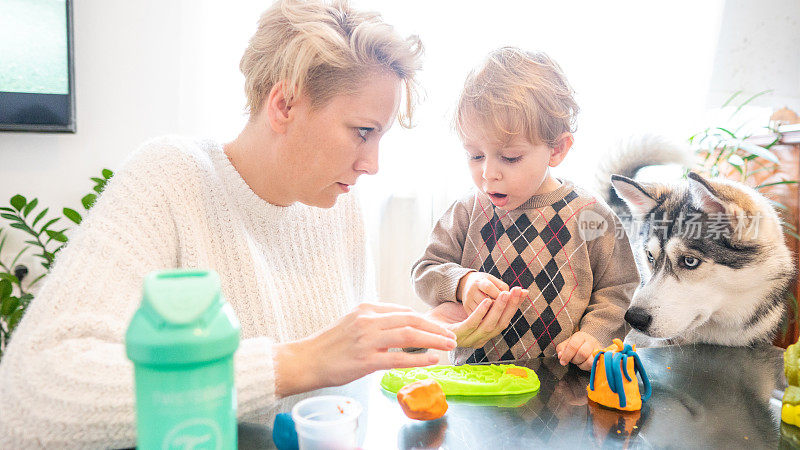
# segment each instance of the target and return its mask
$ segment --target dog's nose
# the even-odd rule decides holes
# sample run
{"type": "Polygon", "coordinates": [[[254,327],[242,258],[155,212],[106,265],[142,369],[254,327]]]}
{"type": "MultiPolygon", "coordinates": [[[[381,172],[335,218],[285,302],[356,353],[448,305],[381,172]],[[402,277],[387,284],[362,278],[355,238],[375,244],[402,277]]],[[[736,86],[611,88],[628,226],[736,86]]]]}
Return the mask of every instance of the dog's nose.
{"type": "Polygon", "coordinates": [[[636,329],[640,331],[645,332],[649,326],[652,320],[652,316],[646,312],[643,308],[633,307],[626,311],[624,318],[627,322],[636,329]]]}

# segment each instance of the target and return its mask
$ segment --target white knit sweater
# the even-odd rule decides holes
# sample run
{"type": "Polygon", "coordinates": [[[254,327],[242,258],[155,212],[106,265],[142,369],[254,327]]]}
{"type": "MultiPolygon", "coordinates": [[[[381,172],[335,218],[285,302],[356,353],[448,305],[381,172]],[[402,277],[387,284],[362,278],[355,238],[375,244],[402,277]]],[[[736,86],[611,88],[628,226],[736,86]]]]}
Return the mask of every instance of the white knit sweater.
{"type": "Polygon", "coordinates": [[[230,163],[218,142],[165,137],[145,144],[126,161],[57,259],[53,269],[16,330],[0,366],[0,448],[41,447],[122,447],[135,445],[135,415],[132,365],[126,357],[123,339],[128,324],[140,302],[143,277],[152,270],[175,267],[213,269],[220,274],[223,293],[233,307],[242,325],[242,340],[234,359],[239,419],[261,414],[276,402],[272,343],[299,339],[331,324],[374,290],[366,285],[363,224],[355,197],[343,194],[332,209],[320,209],[298,204],[288,207],[274,206],[257,197],[230,163]]]}

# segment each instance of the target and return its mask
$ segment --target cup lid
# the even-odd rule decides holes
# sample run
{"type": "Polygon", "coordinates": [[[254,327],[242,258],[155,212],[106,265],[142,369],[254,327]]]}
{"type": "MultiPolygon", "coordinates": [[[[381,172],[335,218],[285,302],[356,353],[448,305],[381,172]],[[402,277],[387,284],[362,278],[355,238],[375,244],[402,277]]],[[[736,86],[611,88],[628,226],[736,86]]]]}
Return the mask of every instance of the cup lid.
{"type": "Polygon", "coordinates": [[[219,276],[213,271],[164,270],[147,274],[144,283],[143,306],[149,306],[167,323],[177,325],[184,325],[197,321],[210,306],[219,299],[221,290],[219,276]]]}
{"type": "Polygon", "coordinates": [[[191,270],[165,270],[148,274],[145,279],[142,303],[132,319],[126,333],[126,349],[128,357],[136,363],[155,365],[188,364],[213,360],[232,355],[238,346],[240,337],[240,325],[230,305],[226,303],[222,295],[219,275],[213,271],[191,270]]]}

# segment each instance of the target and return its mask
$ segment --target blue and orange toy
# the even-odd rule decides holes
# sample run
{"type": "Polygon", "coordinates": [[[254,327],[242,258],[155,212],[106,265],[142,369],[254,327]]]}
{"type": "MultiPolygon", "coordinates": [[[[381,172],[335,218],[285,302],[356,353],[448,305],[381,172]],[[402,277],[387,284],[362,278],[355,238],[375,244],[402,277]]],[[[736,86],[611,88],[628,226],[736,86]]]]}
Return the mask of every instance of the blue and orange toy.
{"type": "Polygon", "coordinates": [[[635,346],[624,345],[620,339],[614,339],[612,345],[604,349],[595,351],[587,392],[589,399],[607,407],[625,411],[640,411],[643,402],[648,400],[651,394],[651,386],[649,380],[639,357],[635,350],[635,346]],[[645,393],[641,396],[637,377],[637,373],[641,377],[645,393]],[[600,366],[601,370],[596,369],[600,366]]]}

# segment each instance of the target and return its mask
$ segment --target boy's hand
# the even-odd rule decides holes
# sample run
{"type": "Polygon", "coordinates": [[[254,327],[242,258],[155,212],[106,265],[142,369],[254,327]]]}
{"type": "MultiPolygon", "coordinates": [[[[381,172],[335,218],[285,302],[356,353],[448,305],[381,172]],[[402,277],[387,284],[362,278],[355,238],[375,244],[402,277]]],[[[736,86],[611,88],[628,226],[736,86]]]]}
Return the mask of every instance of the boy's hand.
{"type": "Polygon", "coordinates": [[[482,347],[491,339],[498,335],[508,326],[522,299],[520,287],[515,287],[511,292],[505,291],[500,293],[497,299],[493,300],[485,298],[472,313],[467,313],[465,307],[454,302],[445,302],[439,305],[429,312],[427,316],[435,321],[443,324],[456,335],[458,346],[476,348],[482,347]]]}
{"type": "MultiPolygon", "coordinates": [[[[496,300],[501,292],[509,290],[509,286],[501,280],[487,273],[479,272],[471,272],[460,279],[456,292],[456,298],[462,302],[467,314],[471,314],[484,299],[488,298],[492,300],[496,300]]],[[[527,297],[527,290],[522,290],[522,295],[527,297]]]]}
{"type": "Polygon", "coordinates": [[[561,365],[566,365],[571,362],[584,371],[590,370],[593,361],[592,354],[594,350],[603,348],[598,340],[586,332],[576,331],[571,337],[557,345],[556,350],[561,365]]]}

